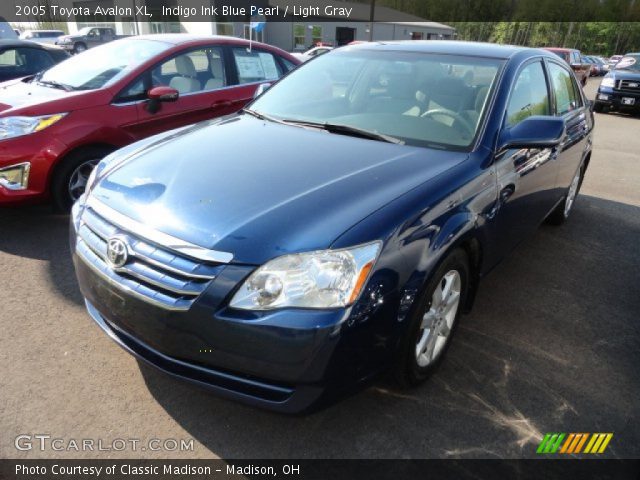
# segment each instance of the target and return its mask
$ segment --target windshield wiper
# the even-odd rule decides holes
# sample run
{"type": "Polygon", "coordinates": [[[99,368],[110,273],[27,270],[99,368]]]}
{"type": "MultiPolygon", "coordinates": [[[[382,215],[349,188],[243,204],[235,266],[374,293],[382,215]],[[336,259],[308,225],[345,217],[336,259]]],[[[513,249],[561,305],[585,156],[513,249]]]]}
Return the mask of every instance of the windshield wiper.
{"type": "Polygon", "coordinates": [[[243,107],[242,112],[250,115],[255,117],[256,118],[282,124],[283,124],[287,123],[277,118],[250,109],[244,108],[243,107]]]}
{"type": "Polygon", "coordinates": [[[405,143],[403,140],[392,136],[344,124],[334,124],[326,122],[323,123],[317,122],[290,120],[283,120],[285,123],[316,128],[320,128],[329,132],[339,134],[352,136],[401,145],[405,143]]]}
{"type": "Polygon", "coordinates": [[[64,90],[68,92],[75,90],[72,86],[65,84],[52,80],[43,80],[39,79],[36,81],[40,84],[64,90]]]}

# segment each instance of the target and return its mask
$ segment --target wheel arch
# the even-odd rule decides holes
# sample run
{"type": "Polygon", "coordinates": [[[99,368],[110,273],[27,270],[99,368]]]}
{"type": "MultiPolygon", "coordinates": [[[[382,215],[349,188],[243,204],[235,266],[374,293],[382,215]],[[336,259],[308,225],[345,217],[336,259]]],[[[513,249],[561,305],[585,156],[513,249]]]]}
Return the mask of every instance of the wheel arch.
{"type": "Polygon", "coordinates": [[[49,174],[46,185],[48,195],[51,195],[52,187],[52,183],[59,173],[61,168],[64,166],[65,162],[70,156],[75,155],[94,148],[101,148],[112,152],[121,147],[105,142],[93,142],[85,144],[79,145],[72,148],[67,151],[57,159],[53,166],[49,171],[49,174]]]}

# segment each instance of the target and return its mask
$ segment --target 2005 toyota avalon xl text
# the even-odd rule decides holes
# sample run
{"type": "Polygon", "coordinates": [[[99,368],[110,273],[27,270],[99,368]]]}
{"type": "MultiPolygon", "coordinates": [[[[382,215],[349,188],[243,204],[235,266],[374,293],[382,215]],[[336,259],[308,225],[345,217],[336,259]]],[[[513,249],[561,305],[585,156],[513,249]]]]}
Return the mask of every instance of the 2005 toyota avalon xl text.
{"type": "Polygon", "coordinates": [[[204,385],[225,396],[280,411],[300,412],[346,392],[386,370],[392,371],[403,385],[416,385],[427,377],[442,358],[461,314],[470,309],[480,278],[545,219],[561,224],[570,213],[590,159],[593,114],[569,66],[553,54],[541,50],[459,42],[370,43],[341,48],[313,60],[283,78],[239,114],[161,134],[125,148],[105,158],[94,171],[85,194],[72,209],[72,248],[78,278],[90,315],[120,346],[169,374],[204,385]]]}

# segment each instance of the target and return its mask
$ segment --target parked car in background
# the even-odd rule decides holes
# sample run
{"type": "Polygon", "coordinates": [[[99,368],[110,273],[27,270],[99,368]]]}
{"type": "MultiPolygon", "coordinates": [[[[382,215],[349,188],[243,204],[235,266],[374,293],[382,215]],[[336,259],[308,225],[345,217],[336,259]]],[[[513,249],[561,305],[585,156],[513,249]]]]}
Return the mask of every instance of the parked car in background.
{"type": "Polygon", "coordinates": [[[600,56],[592,56],[601,66],[601,67],[604,71],[603,75],[607,73],[609,70],[609,66],[608,61],[604,58],[600,56]]]}
{"type": "Polygon", "coordinates": [[[583,56],[583,63],[585,62],[590,64],[590,76],[600,76],[606,73],[603,66],[595,57],[591,56],[583,56]]]}
{"type": "Polygon", "coordinates": [[[168,130],[237,111],[251,100],[258,86],[266,82],[273,82],[300,63],[298,59],[277,48],[254,42],[248,51],[249,42],[231,37],[197,36],[178,34],[133,37],[112,42],[85,53],[74,56],[38,75],[0,84],[0,205],[18,204],[52,199],[58,210],[66,210],[81,195],[94,165],[111,152],[135,141],[168,130]]]}
{"type": "Polygon", "coordinates": [[[327,46],[318,46],[310,49],[303,53],[292,53],[292,55],[298,59],[303,62],[307,61],[317,56],[327,53],[334,48],[327,46]]]}
{"type": "Polygon", "coordinates": [[[20,34],[20,39],[25,40],[29,40],[34,42],[55,45],[59,37],[64,35],[64,32],[60,30],[27,30],[20,34]]]}
{"type": "MultiPolygon", "coordinates": [[[[16,40],[0,40],[0,82],[32,75],[47,69],[69,57],[68,53],[60,48],[36,43],[28,41],[16,40]]],[[[0,93],[0,104],[4,101],[0,93]]]]}
{"type": "Polygon", "coordinates": [[[117,35],[112,27],[84,27],[75,34],[61,36],[57,41],[56,44],[70,52],[75,53],[80,53],[90,48],[119,39],[127,37],[126,35],[117,35]]]}
{"type": "Polygon", "coordinates": [[[617,63],[623,56],[621,55],[614,55],[609,58],[608,63],[610,67],[610,69],[614,67],[617,63]]]}
{"type": "Polygon", "coordinates": [[[635,53],[629,53],[622,57],[611,70],[602,80],[597,92],[594,109],[598,112],[606,112],[613,110],[640,113],[640,52],[635,53]]]}
{"type": "Polygon", "coordinates": [[[479,280],[545,219],[560,224],[569,217],[591,156],[593,114],[569,66],[556,56],[538,49],[449,41],[373,42],[339,48],[294,70],[239,114],[156,136],[114,153],[98,165],[84,195],[73,207],[71,245],[80,288],[90,315],[120,346],[163,371],[237,400],[281,411],[297,412],[368,382],[377,372],[392,371],[403,386],[424,382],[444,356],[462,312],[470,310],[479,280]]]}
{"type": "Polygon", "coordinates": [[[564,48],[546,47],[545,50],[551,51],[570,65],[582,87],[586,84],[591,72],[591,64],[582,61],[582,56],[579,50],[575,49],[564,48]]]}

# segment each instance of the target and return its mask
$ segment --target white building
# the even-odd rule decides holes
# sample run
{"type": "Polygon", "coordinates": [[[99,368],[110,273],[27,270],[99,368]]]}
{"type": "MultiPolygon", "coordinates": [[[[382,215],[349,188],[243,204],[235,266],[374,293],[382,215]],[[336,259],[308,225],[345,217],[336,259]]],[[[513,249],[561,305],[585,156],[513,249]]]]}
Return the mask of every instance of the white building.
{"type": "MultiPolygon", "coordinates": [[[[456,36],[455,28],[439,23],[425,21],[419,17],[380,6],[375,7],[375,24],[369,23],[370,11],[370,4],[335,1],[330,3],[336,7],[344,6],[353,9],[349,20],[334,16],[324,15],[322,7],[326,2],[322,0],[305,0],[305,5],[313,6],[317,3],[319,15],[308,17],[299,21],[283,22],[268,22],[262,32],[250,31],[249,22],[223,22],[224,18],[211,19],[219,21],[190,21],[176,17],[173,21],[149,22],[133,16],[94,18],[89,21],[68,22],[69,33],[74,33],[84,26],[113,26],[118,34],[132,35],[155,33],[181,33],[227,35],[247,38],[251,35],[253,39],[274,45],[288,51],[302,51],[320,42],[334,46],[344,45],[352,41],[385,40],[452,39],[456,36]]],[[[152,12],[158,12],[158,0],[131,0],[133,6],[145,6],[152,12]]],[[[114,0],[86,0],[74,3],[74,5],[96,5],[109,6],[114,0]]],[[[203,0],[180,0],[180,7],[187,8],[193,6],[199,9],[203,0]]],[[[289,0],[263,0],[263,3],[271,7],[279,6],[283,9],[289,0]]]]}

